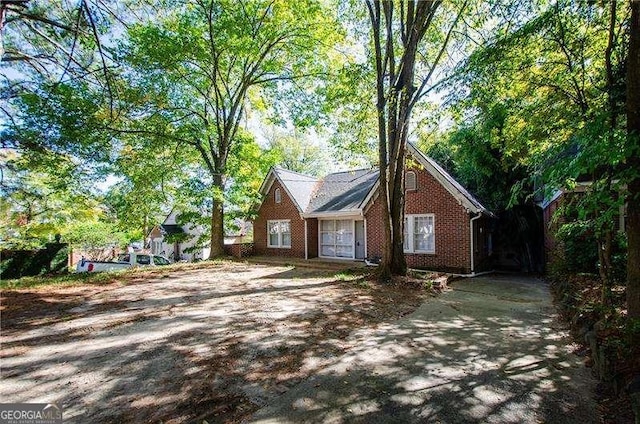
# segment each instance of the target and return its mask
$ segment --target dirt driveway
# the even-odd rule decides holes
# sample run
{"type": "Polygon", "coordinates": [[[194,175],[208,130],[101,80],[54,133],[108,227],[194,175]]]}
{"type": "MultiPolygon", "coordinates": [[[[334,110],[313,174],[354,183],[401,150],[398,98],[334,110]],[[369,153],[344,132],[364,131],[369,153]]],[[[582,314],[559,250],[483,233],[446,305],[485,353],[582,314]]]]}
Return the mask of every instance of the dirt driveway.
{"type": "Polygon", "coordinates": [[[398,290],[361,281],[347,281],[335,271],[235,263],[225,263],[181,271],[166,271],[150,276],[98,286],[90,285],[62,288],[50,287],[28,290],[4,291],[2,295],[0,396],[3,402],[60,402],[64,407],[64,423],[136,422],[171,423],[194,422],[239,422],[334,362],[353,346],[345,338],[356,329],[374,329],[379,323],[392,322],[413,311],[424,301],[424,292],[413,289],[398,290]]]}

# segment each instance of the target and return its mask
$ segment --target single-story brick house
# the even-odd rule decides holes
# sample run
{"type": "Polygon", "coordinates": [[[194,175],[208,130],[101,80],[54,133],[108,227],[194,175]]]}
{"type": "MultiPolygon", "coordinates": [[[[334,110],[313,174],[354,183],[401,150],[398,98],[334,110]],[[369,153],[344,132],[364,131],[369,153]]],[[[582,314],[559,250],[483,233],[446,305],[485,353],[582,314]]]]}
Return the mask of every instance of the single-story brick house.
{"type": "MultiPolygon", "coordinates": [[[[382,256],[383,231],[380,224],[382,220],[382,206],[378,197],[379,169],[358,170],[334,173],[320,179],[279,168],[271,168],[260,189],[263,198],[254,225],[254,254],[304,258],[323,258],[355,260],[382,256]]],[[[406,170],[405,220],[404,247],[409,267],[472,274],[489,269],[492,254],[491,213],[439,165],[412,145],[408,143],[408,155],[413,165],[406,170]]]]}

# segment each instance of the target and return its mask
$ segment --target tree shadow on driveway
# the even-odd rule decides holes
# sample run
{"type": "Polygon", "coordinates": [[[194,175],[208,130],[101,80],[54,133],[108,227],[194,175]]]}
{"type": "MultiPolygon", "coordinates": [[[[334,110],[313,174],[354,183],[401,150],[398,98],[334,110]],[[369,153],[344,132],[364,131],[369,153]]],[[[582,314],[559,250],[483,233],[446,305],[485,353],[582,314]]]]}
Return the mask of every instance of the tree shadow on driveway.
{"type": "Polygon", "coordinates": [[[139,279],[134,284],[105,286],[95,290],[84,287],[25,290],[3,293],[2,364],[2,399],[6,402],[57,402],[63,405],[65,422],[158,422],[171,423],[194,422],[239,422],[281,394],[332,363],[349,347],[343,340],[355,329],[371,327],[410,312],[422,302],[423,292],[381,286],[361,287],[335,278],[335,271],[309,271],[306,267],[299,275],[289,267],[273,267],[235,263],[182,274],[168,272],[159,278],[139,279]],[[19,299],[32,301],[38,308],[29,310],[19,299]]]}
{"type": "Polygon", "coordinates": [[[346,343],[350,346],[336,362],[290,390],[254,415],[250,423],[431,423],[599,423],[592,394],[595,382],[567,345],[567,334],[554,317],[546,285],[537,280],[509,277],[485,277],[456,283],[453,290],[427,302],[405,319],[352,333],[346,343]]]}

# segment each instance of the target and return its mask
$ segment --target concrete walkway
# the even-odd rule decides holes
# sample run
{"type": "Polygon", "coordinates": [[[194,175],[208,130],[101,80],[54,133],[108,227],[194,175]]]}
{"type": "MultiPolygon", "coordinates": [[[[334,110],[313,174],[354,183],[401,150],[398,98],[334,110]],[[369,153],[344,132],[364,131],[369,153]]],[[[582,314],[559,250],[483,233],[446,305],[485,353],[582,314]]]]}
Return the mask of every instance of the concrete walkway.
{"type": "Polygon", "coordinates": [[[346,351],[334,364],[290,390],[256,413],[250,422],[259,423],[583,423],[598,423],[592,392],[595,382],[576,356],[571,354],[566,332],[556,320],[547,285],[538,279],[497,275],[453,282],[452,290],[426,302],[412,314],[400,320],[371,330],[352,333],[348,338],[346,351]]]}

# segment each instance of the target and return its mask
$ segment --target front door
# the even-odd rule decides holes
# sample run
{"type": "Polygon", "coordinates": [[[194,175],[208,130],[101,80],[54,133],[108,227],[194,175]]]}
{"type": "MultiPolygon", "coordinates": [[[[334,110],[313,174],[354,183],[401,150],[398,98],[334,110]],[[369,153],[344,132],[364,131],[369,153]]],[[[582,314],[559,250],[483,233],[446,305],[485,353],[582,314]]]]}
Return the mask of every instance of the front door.
{"type": "Polygon", "coordinates": [[[355,221],[355,259],[365,259],[365,242],[364,225],[364,221],[360,220],[361,221],[355,221]]]}

